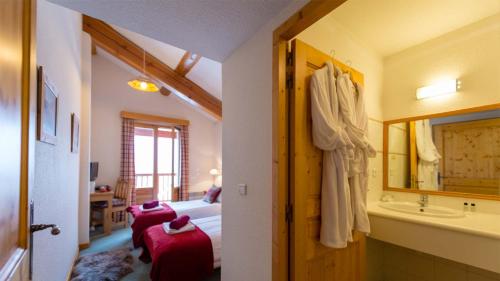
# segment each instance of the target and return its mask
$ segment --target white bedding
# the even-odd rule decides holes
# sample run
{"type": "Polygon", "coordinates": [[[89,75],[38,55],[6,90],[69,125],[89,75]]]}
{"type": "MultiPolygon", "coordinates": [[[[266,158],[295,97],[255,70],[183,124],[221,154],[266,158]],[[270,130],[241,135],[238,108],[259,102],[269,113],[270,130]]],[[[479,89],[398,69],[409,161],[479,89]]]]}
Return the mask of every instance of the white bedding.
{"type": "Polygon", "coordinates": [[[197,219],[191,220],[191,222],[200,228],[204,233],[208,235],[212,243],[213,252],[214,258],[214,268],[219,268],[221,265],[221,215],[216,215],[218,216],[214,216],[197,219]]]}
{"type": "Polygon", "coordinates": [[[200,200],[185,201],[171,202],[167,204],[176,212],[177,216],[188,215],[191,219],[191,220],[208,217],[216,216],[221,214],[221,203],[215,203],[211,204],[204,201],[200,199],[200,200]]]}

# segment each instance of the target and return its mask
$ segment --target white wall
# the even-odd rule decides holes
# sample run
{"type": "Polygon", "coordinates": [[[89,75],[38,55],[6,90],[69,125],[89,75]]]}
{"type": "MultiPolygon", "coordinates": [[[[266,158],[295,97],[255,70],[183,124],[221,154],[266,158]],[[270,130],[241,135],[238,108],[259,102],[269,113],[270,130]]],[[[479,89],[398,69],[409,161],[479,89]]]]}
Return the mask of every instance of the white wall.
{"type": "Polygon", "coordinates": [[[376,158],[369,158],[369,169],[370,173],[368,199],[369,201],[378,200],[382,192],[382,128],[382,104],[383,58],[376,52],[372,49],[366,46],[336,20],[334,13],[326,16],[298,35],[298,39],[312,46],[326,54],[332,55],[332,49],[335,54],[335,58],[343,62],[351,61],[353,67],[364,74],[365,101],[367,114],[369,118],[368,127],[369,127],[368,136],[377,153],[376,158]]]}
{"type": "Polygon", "coordinates": [[[130,71],[122,65],[100,55],[95,55],[92,62],[92,103],[91,160],[99,162],[99,174],[96,183],[114,185],[119,176],[120,162],[121,126],[120,110],[185,119],[190,120],[190,192],[207,190],[211,186],[213,179],[209,173],[210,169],[217,167],[217,159],[220,159],[220,141],[217,137],[218,123],[179,99],[173,95],[167,97],[157,94],[140,93],[132,89],[127,85],[127,81],[137,75],[130,71]]]}
{"type": "MultiPolygon", "coordinates": [[[[383,110],[385,120],[435,113],[491,104],[500,103],[500,15],[496,15],[416,46],[384,59],[383,110]],[[461,90],[456,94],[442,97],[416,101],[415,92],[418,87],[424,86],[444,78],[459,78],[463,82],[461,90]]],[[[500,205],[498,201],[458,198],[442,196],[431,196],[430,203],[461,209],[464,201],[476,203],[478,212],[500,213],[500,205]]],[[[398,192],[391,192],[397,199],[413,201],[417,199],[418,195],[398,192]]]]}
{"type": "Polygon", "coordinates": [[[492,17],[408,49],[385,59],[384,64],[384,82],[383,111],[385,120],[453,110],[496,103],[500,103],[500,15],[492,17]],[[445,78],[459,78],[463,82],[461,90],[457,94],[443,97],[423,100],[416,100],[415,93],[417,88],[430,84],[445,78]]]}
{"type": "Polygon", "coordinates": [[[224,190],[222,212],[223,242],[222,249],[222,280],[255,281],[271,280],[272,268],[271,260],[272,252],[272,62],[272,31],[306,2],[296,1],[286,8],[270,22],[263,26],[254,36],[235,51],[222,65],[222,90],[224,103],[223,114],[224,123],[222,155],[224,190]],[[245,182],[248,186],[247,196],[239,196],[237,184],[245,182]]]}
{"type": "Polygon", "coordinates": [[[57,236],[52,236],[49,231],[41,231],[34,234],[34,280],[64,280],[71,266],[78,249],[78,207],[79,185],[79,153],[70,153],[71,125],[71,113],[75,113],[80,117],[82,80],[81,71],[81,15],[77,13],[44,1],[40,0],[37,3],[37,64],[43,66],[46,73],[56,87],[59,95],[57,123],[57,142],[55,146],[40,142],[35,144],[35,185],[33,191],[33,197],[35,205],[34,223],[53,223],[61,226],[61,233],[57,236]]]}
{"type": "Polygon", "coordinates": [[[89,243],[89,220],[90,204],[89,195],[90,173],[90,146],[91,98],[91,80],[92,72],[91,63],[92,59],[91,48],[91,40],[90,35],[86,33],[82,33],[82,91],[81,104],[80,127],[80,165],[79,188],[79,244],[84,244],[89,243]]]}

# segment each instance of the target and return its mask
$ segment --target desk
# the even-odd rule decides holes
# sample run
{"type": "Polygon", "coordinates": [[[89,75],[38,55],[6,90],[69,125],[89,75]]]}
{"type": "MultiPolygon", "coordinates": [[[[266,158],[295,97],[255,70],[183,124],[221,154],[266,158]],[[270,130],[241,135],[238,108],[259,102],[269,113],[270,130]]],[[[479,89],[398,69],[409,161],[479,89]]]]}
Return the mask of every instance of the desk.
{"type": "Polygon", "coordinates": [[[110,192],[96,192],[90,193],[90,202],[103,201],[107,201],[107,208],[104,209],[104,217],[103,222],[104,234],[107,235],[111,234],[112,222],[111,216],[112,210],[112,200],[114,196],[114,192],[112,191],[108,191],[110,192]]]}

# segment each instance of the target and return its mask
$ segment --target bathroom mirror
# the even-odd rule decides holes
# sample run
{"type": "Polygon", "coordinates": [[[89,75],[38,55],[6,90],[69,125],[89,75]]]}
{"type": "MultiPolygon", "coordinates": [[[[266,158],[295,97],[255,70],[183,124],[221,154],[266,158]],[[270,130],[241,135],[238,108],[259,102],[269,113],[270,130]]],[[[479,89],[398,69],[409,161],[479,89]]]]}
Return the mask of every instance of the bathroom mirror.
{"type": "Polygon", "coordinates": [[[495,105],[443,113],[408,118],[384,122],[384,187],[388,190],[447,194],[459,196],[466,194],[476,195],[472,197],[500,199],[500,103],[495,105]]]}

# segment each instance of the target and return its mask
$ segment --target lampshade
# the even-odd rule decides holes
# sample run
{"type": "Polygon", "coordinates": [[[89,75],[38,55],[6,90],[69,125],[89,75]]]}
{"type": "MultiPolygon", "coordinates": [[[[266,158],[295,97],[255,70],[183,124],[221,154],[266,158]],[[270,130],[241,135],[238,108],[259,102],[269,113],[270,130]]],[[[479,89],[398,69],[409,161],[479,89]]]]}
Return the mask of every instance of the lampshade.
{"type": "Polygon", "coordinates": [[[150,79],[146,77],[140,76],[128,81],[128,85],[134,89],[141,91],[148,92],[155,92],[159,91],[159,87],[150,79]]]}
{"type": "Polygon", "coordinates": [[[218,170],[214,168],[215,169],[212,169],[209,171],[210,175],[215,176],[217,176],[219,174],[218,170]]]}
{"type": "Polygon", "coordinates": [[[128,85],[133,89],[145,92],[158,92],[160,89],[151,79],[147,77],[146,72],[146,53],[144,49],[143,50],[143,65],[142,76],[139,76],[133,79],[128,81],[128,85]]]}

